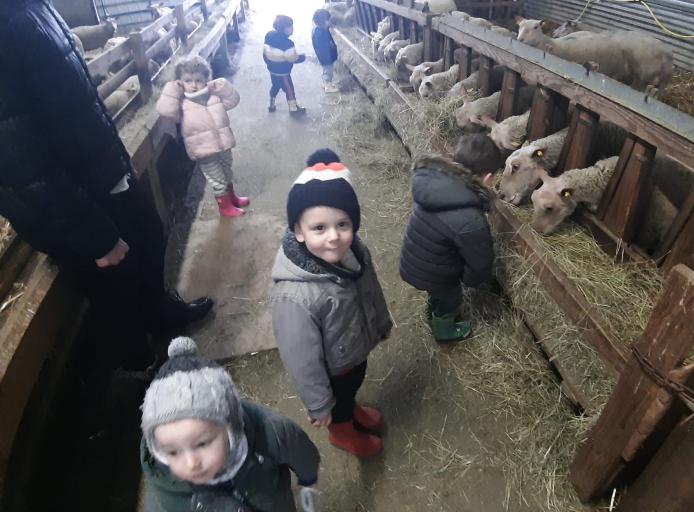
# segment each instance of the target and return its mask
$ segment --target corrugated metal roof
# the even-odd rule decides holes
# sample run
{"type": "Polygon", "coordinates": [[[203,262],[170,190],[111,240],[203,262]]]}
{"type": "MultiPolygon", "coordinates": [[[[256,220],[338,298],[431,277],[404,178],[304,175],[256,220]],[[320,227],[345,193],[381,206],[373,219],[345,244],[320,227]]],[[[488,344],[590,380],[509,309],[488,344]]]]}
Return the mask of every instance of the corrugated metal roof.
{"type": "Polygon", "coordinates": [[[119,34],[126,34],[152,22],[154,17],[150,9],[151,0],[95,0],[96,8],[102,20],[108,16],[113,17],[117,20],[119,34]]]}
{"type": "MultiPolygon", "coordinates": [[[[673,51],[674,61],[677,66],[694,71],[694,39],[684,40],[668,35],[659,28],[644,7],[639,3],[627,4],[602,0],[598,2],[592,2],[581,19],[586,26],[595,30],[612,30],[619,29],[644,31],[661,40],[673,51]]],[[[674,32],[685,34],[694,34],[694,1],[684,0],[647,0],[647,2],[664,25],[674,32]]],[[[546,19],[560,22],[576,19],[586,6],[586,0],[525,0],[525,15],[534,19],[546,19]]]]}

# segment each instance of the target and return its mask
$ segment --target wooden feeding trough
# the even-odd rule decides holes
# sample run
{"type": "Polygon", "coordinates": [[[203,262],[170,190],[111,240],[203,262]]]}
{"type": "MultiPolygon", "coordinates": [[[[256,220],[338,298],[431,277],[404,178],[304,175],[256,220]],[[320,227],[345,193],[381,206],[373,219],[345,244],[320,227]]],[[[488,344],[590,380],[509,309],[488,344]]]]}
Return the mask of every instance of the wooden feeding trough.
{"type": "MultiPolygon", "coordinates": [[[[69,287],[46,255],[34,251],[9,229],[0,247],[0,410],[0,498],[4,510],[21,510],[21,490],[35,452],[35,440],[55,393],[55,386],[64,366],[86,306],[85,299],[69,287]]],[[[153,77],[148,75],[142,60],[158,50],[154,45],[146,48],[137,46],[143,34],[163,26],[176,17],[179,21],[200,9],[207,20],[203,28],[183,38],[178,52],[210,58],[217,50],[227,51],[227,34],[238,37],[238,24],[245,18],[243,0],[232,0],[218,5],[209,0],[197,1],[190,0],[179,5],[172,15],[164,16],[139,32],[131,34],[127,42],[115,47],[88,63],[91,73],[109,69],[111,63],[132,53],[132,58],[117,74],[98,88],[102,97],[116,89],[130,74],[137,73],[142,84],[150,84],[141,89],[138,97],[150,91],[153,77]]],[[[131,159],[136,179],[143,183],[165,226],[169,225],[172,206],[164,200],[156,162],[170,136],[176,136],[175,126],[169,121],[161,118],[154,109],[118,129],[131,159]]],[[[166,35],[170,39],[176,36],[175,27],[166,35]]],[[[143,106],[147,100],[143,97],[139,103],[143,106]]],[[[155,45],[163,44],[161,38],[155,45]]]]}
{"type": "MultiPolygon", "coordinates": [[[[674,201],[677,213],[666,234],[655,247],[639,247],[636,236],[641,226],[649,175],[655,155],[669,156],[694,173],[694,119],[625,85],[497,33],[450,16],[435,16],[419,11],[410,3],[375,0],[357,0],[358,21],[364,32],[369,33],[383,16],[395,17],[394,28],[402,27],[404,19],[417,24],[416,39],[424,41],[425,60],[444,58],[445,70],[453,64],[453,51],[458,49],[461,78],[470,75],[473,54],[480,56],[478,84],[489,87],[491,67],[499,64],[505,68],[497,121],[518,113],[518,94],[523,83],[537,85],[527,129],[528,138],[533,141],[568,125],[569,132],[556,171],[586,167],[598,120],[609,121],[628,132],[615,169],[597,212],[577,214],[577,220],[588,228],[602,248],[619,261],[655,261],[666,278],[664,288],[639,339],[625,345],[546,250],[528,225],[521,222],[509,207],[499,201],[492,218],[495,229],[523,257],[549,295],[618,382],[588,442],[578,451],[570,476],[582,501],[599,498],[612,488],[630,480],[644,468],[691,405],[694,366],[681,366],[694,346],[694,316],[691,302],[694,292],[694,190],[679,191],[684,200],[674,201]]],[[[391,94],[396,105],[384,110],[399,133],[400,112],[414,104],[408,97],[399,101],[396,92],[391,94]]],[[[554,366],[566,381],[569,395],[580,407],[589,408],[569,373],[563,372],[560,360],[554,366]]],[[[660,453],[652,460],[679,482],[694,470],[691,458],[687,463],[688,470],[671,468],[660,453]]],[[[642,477],[634,487],[641,496],[649,495],[642,477]]],[[[341,34],[339,44],[345,44],[346,53],[354,53],[354,46],[341,34]]],[[[676,428],[678,443],[691,434],[676,428]]],[[[674,505],[681,502],[678,497],[667,510],[690,510],[674,505]]],[[[622,510],[638,510],[626,500],[622,510]]],[[[551,360],[556,356],[545,346],[551,360]]]]}

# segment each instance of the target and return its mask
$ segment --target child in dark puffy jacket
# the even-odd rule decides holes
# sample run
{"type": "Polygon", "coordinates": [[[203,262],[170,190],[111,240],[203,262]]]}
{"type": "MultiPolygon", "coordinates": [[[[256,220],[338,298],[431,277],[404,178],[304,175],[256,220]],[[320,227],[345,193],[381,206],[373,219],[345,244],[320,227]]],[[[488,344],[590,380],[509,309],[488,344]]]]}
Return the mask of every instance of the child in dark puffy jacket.
{"type": "Polygon", "coordinates": [[[276,111],[276,97],[280,90],[284,91],[289,107],[290,115],[296,116],[305,114],[306,109],[297,104],[293,82],[291,76],[291,72],[294,64],[305,62],[305,54],[299,54],[296,50],[294,43],[290,38],[293,33],[293,18],[283,15],[277,15],[273,23],[273,30],[265,35],[263,57],[271,76],[270,101],[268,109],[270,113],[276,111]]]}
{"type": "Polygon", "coordinates": [[[141,464],[145,482],[144,511],[151,512],[237,511],[242,512],[295,512],[296,508],[291,487],[291,471],[297,475],[303,501],[311,502],[312,490],[307,488],[316,483],[320,459],[318,451],[305,432],[292,421],[268,409],[240,399],[230,376],[224,368],[198,354],[195,342],[190,338],[178,337],[169,344],[169,359],[161,368],[147,390],[142,407],[142,421],[141,464]]]}
{"type": "Polygon", "coordinates": [[[322,67],[323,88],[326,93],[335,93],[339,92],[333,83],[333,69],[334,63],[337,59],[337,47],[329,30],[330,12],[325,9],[317,9],[313,16],[313,21],[315,26],[312,33],[312,43],[317,57],[322,67]]]}
{"type": "Polygon", "coordinates": [[[428,292],[428,313],[433,334],[436,342],[452,342],[462,340],[471,334],[470,322],[460,319],[460,307],[462,303],[462,284],[468,287],[475,287],[491,279],[494,260],[493,241],[486,216],[493,193],[486,186],[491,176],[485,164],[474,170],[439,155],[425,155],[414,162],[412,170],[413,209],[407,225],[400,257],[400,274],[402,279],[416,288],[428,292]],[[484,182],[481,176],[486,174],[484,182]]]}

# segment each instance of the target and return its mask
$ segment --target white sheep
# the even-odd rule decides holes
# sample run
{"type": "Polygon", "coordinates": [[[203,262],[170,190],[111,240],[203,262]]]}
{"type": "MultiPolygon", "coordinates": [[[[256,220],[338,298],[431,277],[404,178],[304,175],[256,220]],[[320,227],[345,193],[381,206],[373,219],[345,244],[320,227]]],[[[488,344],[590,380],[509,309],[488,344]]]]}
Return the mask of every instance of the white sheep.
{"type": "Polygon", "coordinates": [[[472,122],[485,114],[491,117],[497,116],[499,101],[501,93],[498,91],[489,96],[466,102],[460,107],[454,111],[454,116],[456,121],[456,125],[461,128],[465,128],[472,122]]]}
{"type": "Polygon", "coordinates": [[[386,17],[379,21],[376,32],[371,32],[372,40],[371,42],[372,46],[372,58],[376,59],[379,47],[381,42],[385,36],[392,32],[391,23],[390,17],[386,17]]]}
{"type": "Polygon", "coordinates": [[[132,76],[125,80],[123,84],[117,88],[114,92],[104,99],[104,103],[110,114],[114,115],[122,109],[132,97],[139,93],[140,88],[139,81],[137,76],[132,76]]]}
{"type": "Polygon", "coordinates": [[[446,71],[430,75],[423,78],[419,88],[420,97],[424,99],[430,99],[444,96],[449,89],[456,83],[458,77],[459,69],[458,64],[455,64],[446,71]]]}
{"type": "Polygon", "coordinates": [[[630,85],[634,88],[641,91],[648,91],[655,95],[659,90],[663,91],[671,79],[673,72],[673,58],[672,54],[661,41],[645,33],[634,31],[617,31],[609,34],[610,39],[616,43],[622,48],[629,70],[630,85]]]}
{"type": "Polygon", "coordinates": [[[585,204],[591,212],[596,210],[620,157],[614,156],[599,161],[587,168],[569,170],[555,178],[547,176],[543,178],[543,184],[531,194],[531,198],[533,205],[533,217],[531,223],[532,227],[538,232],[546,235],[552,233],[563,220],[574,212],[578,204],[585,204]]]}
{"type": "Polygon", "coordinates": [[[396,39],[391,41],[389,45],[385,48],[383,54],[383,58],[385,62],[394,62],[399,51],[404,48],[410,44],[410,40],[396,39]]]}
{"type": "Polygon", "coordinates": [[[530,109],[524,113],[519,115],[509,117],[498,123],[492,118],[487,116],[481,118],[481,124],[491,129],[490,133],[490,137],[495,143],[499,149],[504,149],[513,151],[519,148],[526,139],[526,134],[527,126],[530,114],[530,109]]]}
{"type": "Polygon", "coordinates": [[[503,200],[518,205],[529,196],[534,189],[547,174],[547,170],[554,168],[558,162],[562,147],[568,133],[568,127],[541,139],[532,142],[514,151],[506,160],[500,183],[499,197],[503,200]]]}
{"type": "Polygon", "coordinates": [[[434,14],[450,13],[456,10],[456,4],[454,0],[428,0],[427,3],[428,3],[429,11],[434,14]]]}
{"type": "Polygon", "coordinates": [[[403,81],[407,80],[411,74],[415,66],[419,65],[423,59],[423,42],[410,44],[400,49],[395,58],[395,66],[398,80],[403,81]]]}
{"type": "MultiPolygon", "coordinates": [[[[104,47],[104,51],[107,51],[119,45],[124,44],[128,41],[128,37],[119,36],[111,38],[105,43],[104,47]]],[[[130,59],[130,51],[127,56],[121,58],[114,61],[109,67],[109,73],[115,73],[126,65],[130,59]]]]}
{"type": "Polygon", "coordinates": [[[383,37],[380,42],[377,50],[375,56],[375,61],[384,61],[384,55],[385,49],[389,46],[392,41],[396,40],[400,33],[396,31],[388,34],[383,37]]]}
{"type": "Polygon", "coordinates": [[[426,61],[413,67],[409,80],[410,83],[413,88],[413,91],[418,92],[422,81],[425,77],[433,74],[443,72],[444,64],[443,58],[436,61],[426,61]]]}
{"type": "Polygon", "coordinates": [[[80,39],[84,51],[94,50],[103,47],[108,40],[113,37],[117,28],[116,20],[109,18],[97,25],[75,27],[71,31],[80,39]]]}

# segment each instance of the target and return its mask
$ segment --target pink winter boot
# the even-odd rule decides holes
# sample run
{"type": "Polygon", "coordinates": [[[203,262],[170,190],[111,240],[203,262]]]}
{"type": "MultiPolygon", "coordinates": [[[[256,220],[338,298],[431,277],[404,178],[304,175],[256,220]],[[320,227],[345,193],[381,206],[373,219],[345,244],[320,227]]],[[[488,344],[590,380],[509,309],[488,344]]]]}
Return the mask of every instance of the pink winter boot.
{"type": "Polygon", "coordinates": [[[229,195],[225,195],[221,196],[215,196],[219,209],[220,215],[224,217],[239,217],[244,215],[245,211],[235,206],[232,202],[229,195]]]}
{"type": "Polygon", "coordinates": [[[247,206],[251,203],[248,197],[240,196],[235,195],[233,184],[229,184],[227,188],[227,194],[231,201],[234,206],[239,207],[247,206]]]}

